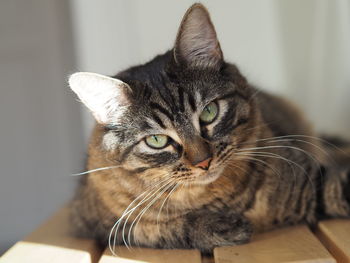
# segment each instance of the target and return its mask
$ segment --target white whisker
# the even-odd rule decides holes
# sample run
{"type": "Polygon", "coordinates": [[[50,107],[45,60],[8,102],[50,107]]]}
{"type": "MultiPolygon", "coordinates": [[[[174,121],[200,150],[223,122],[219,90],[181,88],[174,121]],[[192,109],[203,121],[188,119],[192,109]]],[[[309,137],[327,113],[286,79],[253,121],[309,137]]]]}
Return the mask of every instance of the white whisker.
{"type": "Polygon", "coordinates": [[[269,149],[280,148],[284,148],[293,149],[302,152],[308,156],[310,158],[319,166],[319,163],[315,157],[310,153],[300,148],[292,146],[280,145],[274,145],[272,146],[264,146],[258,147],[246,148],[240,149],[236,152],[251,150],[269,149]]]}
{"type": "MultiPolygon", "coordinates": [[[[268,163],[264,161],[257,158],[255,158],[251,156],[244,153],[241,153],[239,154],[245,156],[245,159],[252,160],[259,162],[265,165],[271,169],[277,176],[278,174],[279,179],[281,178],[281,174],[274,168],[268,163]]],[[[233,153],[236,154],[238,153],[233,153]]]]}
{"type": "Polygon", "coordinates": [[[105,170],[116,168],[120,167],[122,166],[108,166],[110,167],[106,167],[98,168],[90,170],[80,173],[71,174],[70,176],[77,176],[91,173],[100,171],[105,170]]]}
{"type": "Polygon", "coordinates": [[[155,189],[156,191],[156,187],[165,182],[168,180],[169,180],[169,178],[165,178],[165,179],[155,185],[152,185],[132,201],[129,205],[124,211],[123,213],[113,226],[110,232],[109,237],[109,248],[113,255],[117,255],[114,253],[115,247],[117,234],[120,223],[121,223],[125,216],[133,212],[138,206],[143,205],[141,204],[149,199],[145,200],[155,189]],[[146,195],[138,204],[138,205],[129,210],[130,207],[138,200],[144,196],[145,195],[146,195]],[[115,228],[116,228],[114,238],[113,246],[112,247],[111,241],[113,233],[115,228]]]}
{"type": "Polygon", "coordinates": [[[325,154],[326,154],[330,161],[331,160],[335,165],[335,161],[329,153],[323,148],[318,145],[315,144],[304,140],[298,139],[279,139],[275,140],[267,141],[267,143],[284,142],[291,142],[296,141],[308,144],[314,147],[319,150],[325,154]]]}
{"type": "Polygon", "coordinates": [[[171,195],[176,189],[176,188],[180,185],[175,182],[175,184],[172,189],[165,198],[163,202],[164,203],[162,203],[157,216],[157,222],[158,230],[160,233],[159,226],[159,219],[162,209],[166,202],[169,198],[171,195]]]}
{"type": "MultiPolygon", "coordinates": [[[[132,229],[134,225],[135,224],[134,230],[135,229],[136,229],[142,217],[151,206],[162,196],[164,192],[165,192],[172,187],[171,182],[170,183],[166,185],[164,190],[164,187],[163,190],[155,197],[153,199],[146,207],[142,209],[142,210],[135,218],[130,226],[128,234],[128,238],[130,238],[131,234],[132,229]],[[135,223],[136,222],[136,225],[135,223]]],[[[123,238],[124,236],[124,228],[123,230],[123,238]]],[[[130,239],[128,240],[130,243],[130,239]]]]}
{"type": "Polygon", "coordinates": [[[262,141],[274,139],[292,138],[297,137],[301,137],[305,138],[314,139],[322,142],[323,143],[328,145],[342,152],[347,155],[349,155],[348,153],[342,150],[342,149],[326,140],[319,137],[308,135],[297,134],[295,135],[286,135],[273,137],[267,138],[263,138],[256,141],[262,141]]]}
{"type": "Polygon", "coordinates": [[[129,249],[128,245],[127,245],[124,233],[126,226],[127,222],[131,215],[138,207],[142,205],[153,197],[159,191],[168,184],[171,180],[167,178],[167,179],[156,185],[157,186],[152,187],[148,194],[134,207],[128,211],[124,212],[120,219],[119,218],[120,221],[116,229],[115,234],[114,243],[115,243],[117,235],[118,230],[121,223],[125,216],[127,215],[127,217],[124,221],[122,236],[123,241],[127,248],[129,249]],[[162,186],[158,188],[156,187],[160,184],[162,183],[164,182],[166,183],[162,186]]]}

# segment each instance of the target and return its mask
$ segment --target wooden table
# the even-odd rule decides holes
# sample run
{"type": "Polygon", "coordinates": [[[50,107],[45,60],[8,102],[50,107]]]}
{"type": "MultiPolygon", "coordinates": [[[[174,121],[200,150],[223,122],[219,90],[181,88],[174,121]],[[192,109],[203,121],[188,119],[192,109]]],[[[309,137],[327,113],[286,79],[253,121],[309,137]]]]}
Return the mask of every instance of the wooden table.
{"type": "Polygon", "coordinates": [[[1,263],[51,262],[64,263],[68,262],[81,263],[93,263],[97,262],[104,263],[185,263],[207,263],[211,262],[220,263],[234,263],[259,262],[274,263],[280,262],[309,263],[316,262],[321,263],[350,262],[350,220],[332,220],[320,222],[315,233],[311,232],[305,225],[281,229],[254,236],[249,244],[231,247],[222,247],[214,249],[214,258],[203,257],[198,250],[163,250],[136,248],[129,250],[124,247],[118,248],[118,257],[112,256],[108,248],[100,250],[93,240],[73,238],[68,232],[68,208],[64,208],[22,241],[17,243],[0,258],[1,263]]]}

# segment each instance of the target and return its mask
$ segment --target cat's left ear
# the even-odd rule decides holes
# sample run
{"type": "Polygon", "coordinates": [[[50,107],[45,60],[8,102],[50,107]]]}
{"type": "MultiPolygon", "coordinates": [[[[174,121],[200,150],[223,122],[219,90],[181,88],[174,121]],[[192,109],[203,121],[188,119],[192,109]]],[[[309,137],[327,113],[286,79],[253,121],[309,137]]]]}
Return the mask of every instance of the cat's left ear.
{"type": "Polygon", "coordinates": [[[187,11],[182,20],[177,36],[174,49],[174,57],[176,62],[180,64],[184,64],[189,67],[206,67],[219,69],[223,61],[223,56],[214,26],[211,21],[210,16],[206,8],[201,4],[198,3],[191,6],[187,11]]]}
{"type": "Polygon", "coordinates": [[[69,84],[72,90],[77,94],[79,98],[92,113],[97,121],[102,124],[117,124],[127,107],[131,105],[130,98],[132,92],[130,87],[127,84],[120,80],[95,73],[83,72],[78,72],[70,76],[69,80],[69,84]]]}

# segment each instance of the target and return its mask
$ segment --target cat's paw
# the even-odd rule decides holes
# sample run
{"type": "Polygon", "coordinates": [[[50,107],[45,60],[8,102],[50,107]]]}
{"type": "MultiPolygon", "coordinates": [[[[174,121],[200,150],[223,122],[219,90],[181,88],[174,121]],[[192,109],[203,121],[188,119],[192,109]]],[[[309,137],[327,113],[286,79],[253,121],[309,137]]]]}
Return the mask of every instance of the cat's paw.
{"type": "Polygon", "coordinates": [[[230,212],[216,213],[205,211],[205,212],[189,217],[192,226],[190,232],[191,242],[193,247],[201,250],[202,251],[211,253],[215,247],[236,245],[246,243],[248,242],[252,234],[252,227],[249,221],[245,218],[239,215],[230,212]]]}

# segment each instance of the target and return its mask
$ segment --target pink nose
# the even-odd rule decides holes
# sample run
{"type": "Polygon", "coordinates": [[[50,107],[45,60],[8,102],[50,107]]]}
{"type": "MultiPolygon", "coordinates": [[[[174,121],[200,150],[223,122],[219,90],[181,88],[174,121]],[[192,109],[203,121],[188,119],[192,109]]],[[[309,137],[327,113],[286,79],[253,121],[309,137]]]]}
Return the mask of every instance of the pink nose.
{"type": "Polygon", "coordinates": [[[210,161],[211,163],[212,158],[208,158],[196,164],[195,167],[202,168],[200,169],[208,170],[208,169],[210,165],[210,161]]]}

